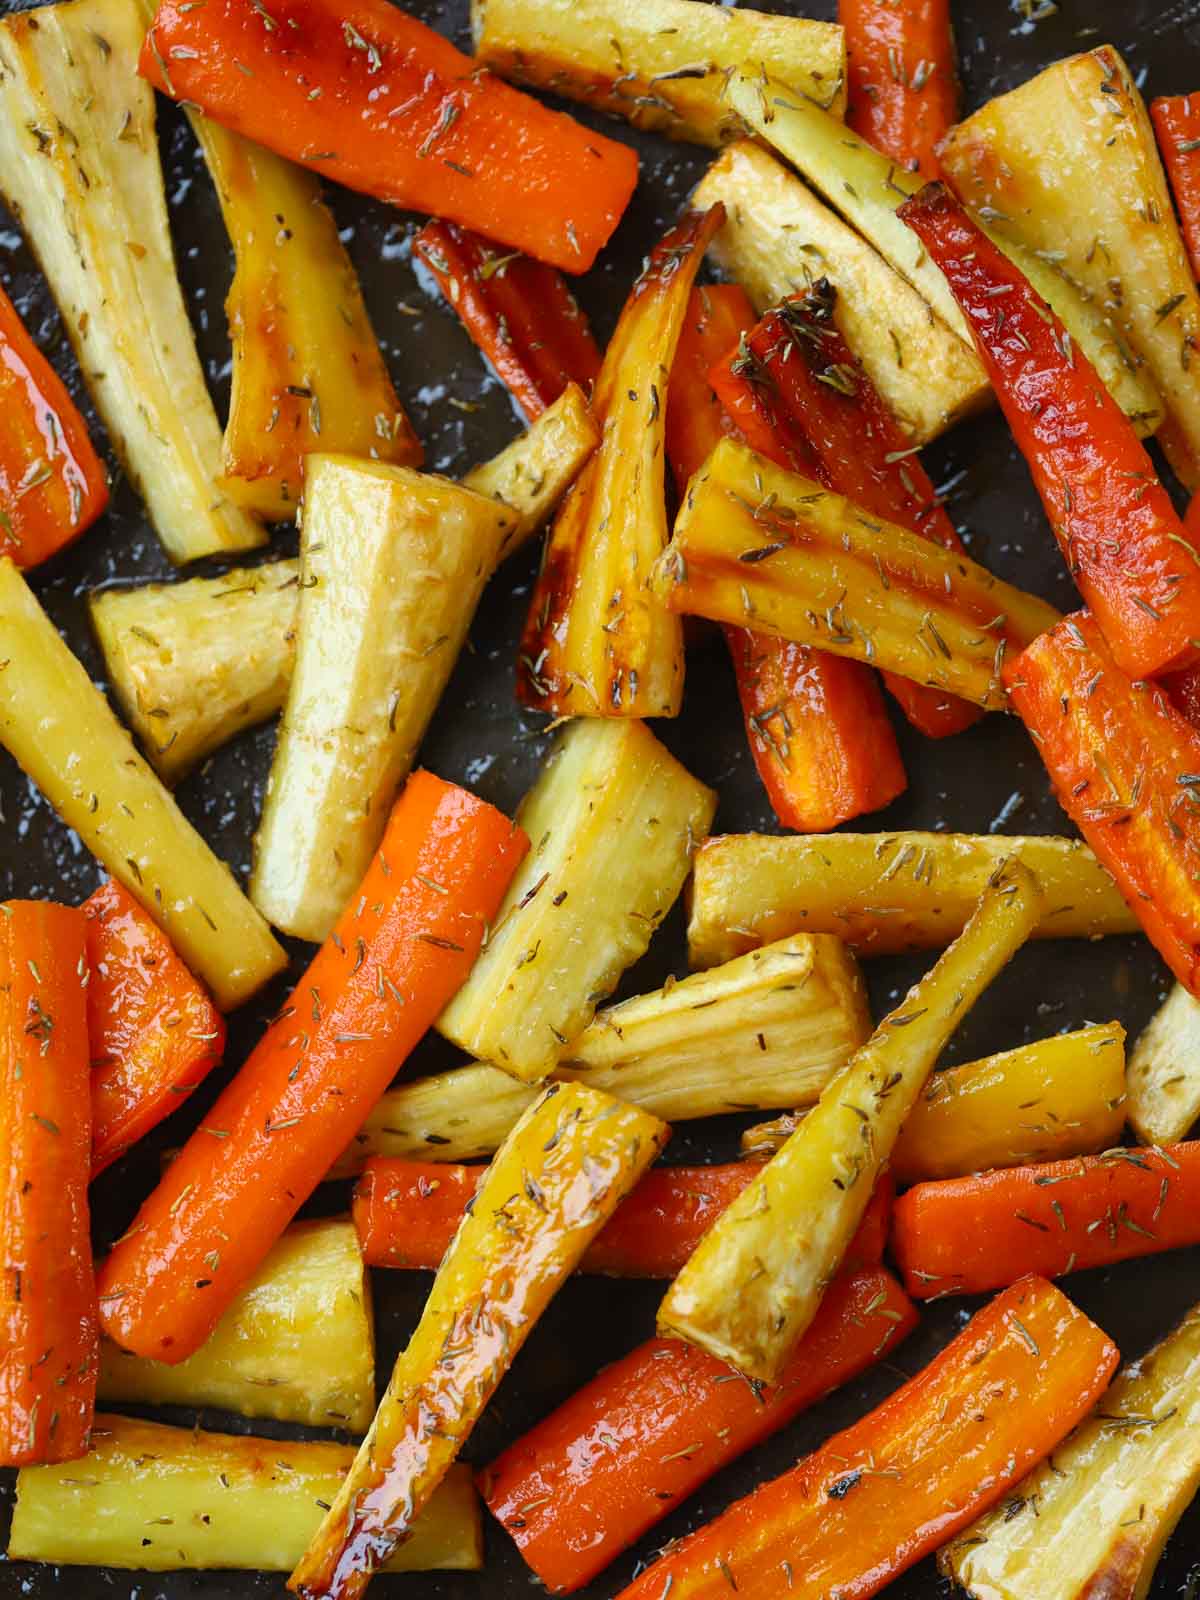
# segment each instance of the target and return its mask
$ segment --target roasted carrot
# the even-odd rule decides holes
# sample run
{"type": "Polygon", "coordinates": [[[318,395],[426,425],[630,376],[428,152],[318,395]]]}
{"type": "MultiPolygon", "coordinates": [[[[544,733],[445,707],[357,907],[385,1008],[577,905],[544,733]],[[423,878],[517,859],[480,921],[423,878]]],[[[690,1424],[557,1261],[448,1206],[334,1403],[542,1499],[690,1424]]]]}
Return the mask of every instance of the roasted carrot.
{"type": "Polygon", "coordinates": [[[586,272],[615,228],[637,183],[635,152],[546,107],[484,71],[445,38],[386,0],[273,0],[269,7],[236,0],[162,0],[143,47],[138,69],[156,88],[204,112],[227,127],[338,182],[406,209],[434,213],[571,272],[586,272]]]}
{"type": "Polygon", "coordinates": [[[91,443],[85,423],[62,382],[33,341],[8,296],[0,289],[0,555],[10,555],[19,568],[31,568],[74,540],[101,514],[108,502],[107,474],[91,443]]]}
{"type": "Polygon", "coordinates": [[[1029,1276],[993,1300],[918,1374],[873,1411],[798,1464],[668,1551],[621,1593],[625,1600],[728,1600],[732,1590],[743,1600],[866,1600],[996,1502],[1084,1417],[1107,1386],[1119,1353],[1107,1336],[1045,1280],[1029,1276]]]}
{"type": "MultiPolygon", "coordinates": [[[[728,360],[719,362],[710,374],[713,387],[751,445],[779,465],[815,478],[853,501],[866,512],[917,533],[950,550],[961,552],[962,544],[914,450],[834,322],[836,291],[827,280],[820,280],[808,293],[791,298],[763,318],[728,360]]],[[[883,678],[910,722],[928,737],[941,738],[961,731],[980,719],[980,709],[941,691],[889,673],[883,678]]]]}
{"type": "Polygon", "coordinates": [[[1159,149],[1174,198],[1182,235],[1187,248],[1194,276],[1200,281],[1200,93],[1154,99],[1149,108],[1159,149]]]}
{"type": "MultiPolygon", "coordinates": [[[[579,1269],[583,1272],[625,1278],[671,1278],[679,1270],[713,1220],[760,1170],[756,1163],[745,1161],[719,1165],[658,1167],[647,1173],[588,1249],[579,1269]]],[[[353,1215],[365,1259],[370,1266],[433,1270],[438,1266],[487,1169],[479,1166],[376,1157],[369,1159],[354,1193],[353,1215]]],[[[880,1260],[892,1196],[891,1186],[885,1183],[874,1197],[853,1248],[855,1260],[880,1260]]]]}
{"type": "Polygon", "coordinates": [[[525,254],[504,251],[458,224],[434,220],[424,225],[413,241],[414,254],[429,269],[448,303],[531,422],[557,400],[571,381],[587,393],[600,370],[601,356],[585,316],[558,270],[525,254]]]}
{"type": "Polygon", "coordinates": [[[528,841],[519,828],[474,796],[423,771],[413,775],[392,811],[387,831],[358,892],[257,1047],[165,1174],[100,1270],[101,1312],[106,1333],[135,1354],[178,1363],[198,1348],[365,1118],[406,1057],[465,978],[528,841]]]}
{"type": "Polygon", "coordinates": [[[876,148],[929,180],[938,177],[937,144],[958,117],[959,88],[949,0],[838,0],[838,19],[844,30],[847,50],[847,124],[876,148]]]}
{"type": "Polygon", "coordinates": [[[1031,472],[1067,564],[1119,667],[1134,678],[1192,664],[1198,654],[1196,619],[1200,612],[1200,567],[1170,501],[1140,440],[1088,361],[1017,268],[974,224],[948,190],[939,184],[927,186],[898,210],[945,275],[970,324],[983,364],[1031,472]]]}
{"type": "Polygon", "coordinates": [[[1160,685],[1129,680],[1114,662],[1095,620],[1085,611],[1066,618],[1004,667],[1004,681],[1014,708],[1032,734],[1060,802],[1115,881],[1147,935],[1186,989],[1200,995],[1200,732],[1178,711],[1160,685]]]}
{"type": "Polygon", "coordinates": [[[896,1202],[893,1247],[910,1293],[922,1299],[953,1293],[976,1293],[997,1289],[1033,1271],[1048,1278],[1200,1243],[1200,1141],[1159,1148],[1117,1147],[1099,1155],[1005,1169],[915,1185],[896,1202]]]}
{"type": "Polygon", "coordinates": [[[888,1271],[876,1265],[838,1276],[776,1388],[747,1383],[706,1353],[679,1341],[651,1339],[606,1369],[506,1450],[479,1478],[486,1503],[550,1594],[571,1593],[586,1583],[719,1470],[779,1430],[823,1396],[851,1380],[897,1346],[917,1324],[915,1308],[888,1271]]]}
{"type": "MultiPolygon", "coordinates": [[[[752,755],[776,815],[784,825],[805,832],[823,832],[858,815],[882,808],[904,790],[906,779],[896,740],[874,675],[864,666],[741,627],[725,627],[752,755]]],[[[725,285],[694,289],[671,373],[666,433],[668,455],[681,498],[689,480],[723,436],[743,437],[741,418],[718,399],[710,382],[711,371],[726,356],[733,355],[755,322],[753,308],[741,287],[725,285]]],[[[766,439],[774,460],[785,446],[781,435],[766,439]]]]}
{"type": "Polygon", "coordinates": [[[87,1002],[91,1065],[92,1146],[91,1173],[93,1178],[179,1105],[221,1058],[225,1039],[224,1018],[158,926],[116,880],[108,880],[81,907],[87,919],[87,956],[90,973],[87,1002]]]}
{"type": "Polygon", "coordinates": [[[1193,667],[1179,673],[1167,675],[1162,681],[1172,704],[1194,728],[1200,730],[1200,667],[1193,667]]]}
{"type": "Polygon", "coordinates": [[[86,1454],[93,1413],[99,1352],[87,1195],[91,1132],[88,1093],[86,920],[78,910],[48,903],[12,901],[0,906],[0,1465],[13,1466],[68,1460],[86,1454]]]}

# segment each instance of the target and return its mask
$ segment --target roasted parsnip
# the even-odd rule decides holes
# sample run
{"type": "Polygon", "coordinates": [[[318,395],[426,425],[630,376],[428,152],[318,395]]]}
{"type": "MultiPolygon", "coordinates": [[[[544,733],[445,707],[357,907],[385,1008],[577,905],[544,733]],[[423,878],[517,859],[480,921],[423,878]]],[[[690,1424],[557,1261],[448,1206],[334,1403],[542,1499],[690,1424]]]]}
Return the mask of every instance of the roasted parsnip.
{"type": "Polygon", "coordinates": [[[520,1120],[497,1154],[438,1271],[420,1321],[396,1365],[374,1422],[324,1521],[292,1575],[289,1587],[302,1596],[357,1597],[374,1572],[405,1540],[541,1313],[600,1229],[662,1147],[670,1130],[656,1118],[581,1085],[551,1084],[520,1120]]]}
{"type": "Polygon", "coordinates": [[[624,306],[594,387],[593,408],[603,431],[601,444],[551,526],[518,657],[518,695],[530,707],[559,715],[625,717],[676,716],[681,706],[684,668],[682,626],[649,589],[650,572],[668,539],[664,493],[666,388],[694,280],[708,245],[725,217],[720,205],[688,213],[657,243],[624,306]]]}
{"type": "Polygon", "coordinates": [[[680,892],[694,851],[711,824],[717,797],[678,764],[641,721],[587,718],[575,721],[560,737],[535,786],[523,800],[517,819],[534,846],[515,876],[488,941],[466,983],[436,1023],[440,1032],[461,1048],[527,1082],[543,1079],[591,1020],[596,1006],[615,986],[622,972],[645,952],[651,936],[680,892]]]}
{"type": "Polygon", "coordinates": [[[272,1250],[261,1270],[226,1312],[205,1344],[183,1363],[168,1365],[129,1354],[107,1340],[102,1343],[98,1394],[101,1402],[214,1407],[248,1416],[363,1433],[374,1412],[374,1347],[370,1293],[354,1227],[350,1220],[323,1220],[295,1222],[272,1250]]]}
{"type": "Polygon", "coordinates": [[[301,545],[296,659],[254,848],[250,896],[269,921],[293,936],[321,943],[364,876],[383,834],[397,789],[408,771],[463,644],[480,597],[516,518],[497,501],[412,469],[333,455],[308,455],[301,545]]]}
{"type": "MultiPolygon", "coordinates": [[[[354,1447],[325,1441],[298,1442],[204,1432],[103,1413],[97,1417],[89,1456],[66,1465],[26,1468],[19,1474],[8,1551],[8,1559],[144,1570],[218,1569],[288,1571],[297,1559],[354,1459],[354,1447]]],[[[479,1570],[483,1564],[481,1519],[469,1468],[454,1466],[414,1524],[412,1538],[389,1563],[388,1571],[479,1570]]]]}
{"type": "Polygon", "coordinates": [[[0,560],[0,626],[7,663],[0,675],[0,742],[112,875],[118,879],[161,926],[189,967],[205,982],[223,1011],[242,1003],[285,965],[286,957],[264,921],[146,763],[8,558],[0,560]]]}
{"type": "Polygon", "coordinates": [[[1036,880],[1014,860],[997,870],[961,935],[829,1084],[791,1138],[710,1228],[664,1298],[657,1317],[660,1335],[683,1337],[756,1380],[775,1382],[795,1345],[807,1329],[863,1215],[878,1176],[886,1166],[905,1119],[915,1103],[938,1056],[965,1013],[1038,924],[1041,896],[1036,880]]]}
{"type": "Polygon", "coordinates": [[[267,539],[263,527],[224,497],[215,483],[220,469],[220,436],[175,270],[157,143],[153,92],[135,70],[144,27],[138,0],[70,0],[29,13],[11,13],[0,25],[0,187],[20,221],[50,283],[98,411],[168,553],[175,562],[257,546],[267,539]]]}
{"type": "Polygon", "coordinates": [[[1177,984],[1132,1048],[1128,1068],[1128,1119],[1141,1141],[1155,1145],[1172,1143],[1184,1138],[1200,1118],[1200,1002],[1181,986],[1177,984]]]}
{"type": "Polygon", "coordinates": [[[992,874],[1004,859],[1015,855],[1037,876],[1044,907],[1032,937],[1093,937],[1138,931],[1137,920],[1092,852],[1078,840],[1048,836],[1013,836],[901,832],[873,834],[838,833],[819,837],[748,835],[715,836],[697,851],[691,892],[688,956],[693,967],[707,967],[799,931],[835,933],[863,955],[942,947],[960,933],[992,874]]]}
{"type": "Polygon", "coordinates": [[[840,117],[845,105],[846,54],[841,30],[827,23],[744,10],[725,11],[687,0],[475,0],[471,7],[476,55],[485,66],[507,78],[579,100],[624,117],[636,126],[715,147],[738,135],[739,123],[726,98],[729,66],[749,61],[840,117]]]}
{"type": "MultiPolygon", "coordinates": [[[[299,562],[287,560],[232,570],[218,579],[192,579],[176,585],[97,591],[88,598],[92,621],[103,651],[110,680],[122,710],[160,776],[170,785],[230,737],[278,713],[285,701],[293,667],[299,562]]],[[[540,528],[598,442],[600,436],[581,391],[573,385],[535,423],[495,457],[470,471],[463,485],[503,502],[514,515],[500,554],[506,557],[540,528]]]]}
{"type": "Polygon", "coordinates": [[[293,519],[302,489],[304,456],[315,451],[342,453],[412,467],[420,466],[422,450],[394,390],[351,263],[315,175],[194,112],[192,122],[215,185],[237,264],[226,307],[233,349],[231,408],[223,443],[221,486],[232,501],[272,522],[293,519]]]}
{"type": "Polygon", "coordinates": [[[669,545],[655,566],[651,587],[672,610],[697,614],[859,660],[991,709],[1004,709],[1008,698],[999,674],[1007,650],[1017,654],[1060,619],[1053,607],[997,578],[962,553],[945,549],[902,527],[867,517],[856,505],[813,480],[780,468],[738,441],[724,439],[691,481],[669,545]]]}
{"type": "Polygon", "coordinates": [[[1011,92],[993,99],[948,134],[940,153],[943,172],[961,196],[1004,240],[1013,239],[1039,252],[1089,294],[1148,367],[1167,414],[1159,439],[1180,476],[1194,488],[1200,480],[1200,364],[1187,358],[1191,342],[1200,337],[1200,304],[1144,103],[1120,54],[1106,45],[1059,62],[1011,92]]]}
{"type": "Polygon", "coordinates": [[[874,385],[915,444],[924,444],[989,401],[990,389],[978,357],[876,251],[767,151],[744,140],[728,148],[711,166],[692,197],[697,206],[724,202],[728,216],[712,247],[715,260],[746,289],[761,314],[787,295],[808,289],[819,278],[826,277],[838,288],[838,324],[874,385]]]}
{"type": "Polygon", "coordinates": [[[1145,1600],[1162,1549],[1200,1485],[1200,1311],[1197,1307],[1163,1341],[1119,1373],[1097,1410],[998,1506],[973,1524],[938,1556],[943,1572],[978,1600],[1145,1600]]]}

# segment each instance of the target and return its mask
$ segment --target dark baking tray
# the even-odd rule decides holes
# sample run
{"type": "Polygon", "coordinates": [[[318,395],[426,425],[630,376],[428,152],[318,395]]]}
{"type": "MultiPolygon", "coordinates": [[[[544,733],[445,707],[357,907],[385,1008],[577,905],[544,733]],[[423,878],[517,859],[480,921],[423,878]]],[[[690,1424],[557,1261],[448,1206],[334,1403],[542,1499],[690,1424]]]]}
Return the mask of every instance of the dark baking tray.
{"type": "MultiPolygon", "coordinates": [[[[520,426],[505,392],[486,371],[454,317],[415,280],[409,255],[414,219],[340,190],[332,196],[398,387],[427,446],[430,468],[455,473],[502,447],[520,426]]],[[[1060,0],[1059,10],[1033,25],[1002,0],[963,0],[954,10],[968,108],[1075,49],[1110,40],[1157,94],[1200,88],[1200,0],[1060,0]]],[[[486,593],[472,635],[421,753],[423,763],[510,811],[530,783],[545,749],[540,720],[522,714],[512,697],[513,663],[535,558],[506,565],[486,593]]],[[[1167,992],[1167,974],[1143,939],[1039,945],[1020,954],[963,1025],[949,1059],[961,1059],[1115,1015],[1135,1034],[1167,992]]],[[[897,719],[910,777],[908,793],[861,827],[1056,832],[1065,828],[1030,744],[1014,721],[997,716],[944,744],[922,741],[897,719]]],[[[660,1287],[575,1279],[553,1303],[469,1444],[468,1458],[482,1463],[604,1365],[650,1334],[660,1287]]],[[[960,427],[925,455],[974,556],[1065,609],[1075,599],[1024,467],[995,414],[960,427]]],[[[917,1332],[889,1361],[841,1391],[710,1483],[585,1592],[591,1600],[608,1600],[661,1544],[695,1526],[880,1401],[961,1326],[974,1304],[957,1299],[928,1307],[917,1332]]],[[[232,266],[213,191],[183,118],[160,100],[160,132],[180,271],[220,415],[227,402],[229,355],[222,305],[232,266]]],[[[718,637],[699,629],[690,642],[684,715],[655,729],[693,771],[720,791],[720,831],[776,828],[747,752],[730,672],[718,637]]],[[[110,512],[75,548],[34,575],[35,589],[97,679],[104,675],[82,604],[89,588],[169,577],[171,570],[130,486],[118,479],[110,512]]],[[[605,131],[638,145],[644,179],[615,240],[578,291],[601,336],[607,335],[643,254],[680,207],[704,167],[707,153],[604,123],[605,131]]],[[[0,894],[82,899],[98,880],[95,863],[8,759],[0,758],[0,894]]],[[[1200,1297],[1200,1249],[1072,1277],[1065,1288],[1133,1357],[1200,1297]]],[[[280,1576],[231,1573],[145,1574],[0,1563],[0,1600],[21,1596],[124,1600],[247,1599],[284,1591],[280,1576]]],[[[266,727],[223,749],[180,789],[181,804],[218,852],[244,873],[275,733],[266,727]]],[[[178,1115],[97,1182],[92,1194],[98,1248],[121,1233],[157,1173],[159,1151],[185,1134],[244,1055],[285,991],[283,980],[232,1019],[226,1064],[178,1115]]],[[[505,1535],[489,1524],[485,1573],[378,1578],[372,1592],[430,1600],[525,1600],[534,1581],[505,1535]]],[[[19,236],[0,212],[0,276],[78,396],[82,387],[55,309],[19,236]]],[[[429,1280],[420,1274],[375,1274],[382,1378],[415,1321],[429,1280]]],[[[1183,1519],[1154,1581],[1154,1600],[1200,1591],[1200,1504],[1183,1519]]],[[[623,988],[631,993],[684,970],[683,918],[677,912],[623,988]]],[[[669,1159],[722,1159],[735,1153],[739,1121],[685,1125],[671,1145],[669,1159]]],[[[908,958],[873,962],[868,969],[877,1010],[897,996],[923,965],[908,958]]],[[[462,39],[467,0],[413,0],[411,10],[462,39]]],[[[888,1591],[907,1600],[950,1592],[928,1562],[888,1591]]],[[[432,1037],[415,1054],[416,1071],[444,1067],[452,1054],[432,1037]]],[[[204,1412],[204,1425],[285,1435],[289,1430],[204,1412]]],[[[346,1188],[322,1189],[312,1209],[344,1210],[346,1188]]],[[[0,1473],[0,1534],[6,1526],[13,1475],[0,1473]]],[[[278,535],[273,554],[290,548],[290,534],[278,535]]],[[[799,10],[766,0],[763,10],[799,10]]]]}

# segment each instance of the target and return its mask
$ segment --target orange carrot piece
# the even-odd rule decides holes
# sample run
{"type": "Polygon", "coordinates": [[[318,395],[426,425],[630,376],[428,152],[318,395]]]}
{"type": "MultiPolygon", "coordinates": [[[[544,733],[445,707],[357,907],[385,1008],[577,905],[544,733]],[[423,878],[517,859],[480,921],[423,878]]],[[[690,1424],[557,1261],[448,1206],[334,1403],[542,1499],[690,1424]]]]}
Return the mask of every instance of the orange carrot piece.
{"type": "Polygon", "coordinates": [[[470,336],[517,401],[528,421],[533,422],[573,381],[588,393],[600,369],[601,357],[586,318],[557,269],[526,255],[502,252],[488,240],[456,224],[434,220],[426,224],[412,241],[415,255],[430,270],[448,304],[456,311],[470,336]]]}
{"type": "Polygon", "coordinates": [[[92,1143],[91,1176],[95,1177],[175,1109],[222,1058],[226,1024],[209,995],[175,951],[166,935],[116,879],[107,881],[81,907],[87,919],[87,957],[90,970],[87,1000],[91,1063],[92,1143]]]}
{"type": "MultiPolygon", "coordinates": [[[[822,832],[863,813],[882,808],[906,788],[906,776],[875,676],[864,665],[732,625],[724,630],[731,654],[751,752],[775,813],[783,824],[801,831],[822,832]]],[[[710,376],[717,363],[733,354],[754,323],[754,312],[743,290],[733,285],[694,289],[671,373],[667,417],[667,449],[679,493],[723,436],[746,436],[742,416],[715,398],[710,376]]],[[[811,473],[816,463],[801,441],[793,441],[802,459],[780,463],[811,473]]],[[[767,439],[766,453],[775,461],[786,444],[780,434],[767,439]]]]}
{"type": "Polygon", "coordinates": [[[1060,622],[1004,667],[1003,677],[1012,705],[1033,736],[1060,803],[1110,873],[1153,944],[1186,988],[1200,995],[1200,733],[1173,704],[1160,684],[1131,682],[1116,665],[1094,618],[1082,611],[1060,622]]]}
{"type": "Polygon", "coordinates": [[[847,51],[847,123],[868,142],[906,168],[930,179],[938,177],[937,145],[958,117],[959,88],[949,0],[838,0],[838,19],[845,32],[847,51]]]}
{"type": "Polygon", "coordinates": [[[960,1178],[917,1184],[896,1202],[893,1247],[909,1292],[922,1300],[952,1293],[979,1293],[1002,1287],[1031,1272],[1053,1277],[1200,1243],[1200,1141],[1161,1148],[1116,1148],[1100,1155],[991,1171],[960,1178]]]}
{"type": "Polygon", "coordinates": [[[1149,107],[1159,149],[1174,197],[1182,234],[1187,247],[1194,277],[1200,280],[1200,93],[1153,99],[1149,107]]]}
{"type": "Polygon", "coordinates": [[[18,567],[30,569],[73,541],[102,513],[108,502],[107,474],[91,443],[85,423],[62,382],[33,341],[8,296],[0,289],[0,556],[10,556],[18,567]]]}
{"type": "MultiPolygon", "coordinates": [[[[656,1167],[647,1173],[588,1248],[579,1271],[623,1278],[671,1278],[679,1271],[714,1220],[760,1170],[758,1163],[746,1161],[720,1165],[656,1167]]],[[[487,1168],[374,1156],[368,1162],[354,1192],[353,1215],[364,1257],[369,1266],[436,1270],[487,1168]]],[[[886,1184],[874,1196],[854,1246],[855,1260],[881,1260],[893,1190],[886,1184]]]]}
{"type": "Polygon", "coordinates": [[[46,903],[13,900],[0,907],[0,1466],[70,1460],[86,1454],[93,1415],[98,1363],[98,1335],[87,1195],[91,1132],[88,1093],[86,920],[77,909],[46,903]]]}
{"type": "Polygon", "coordinates": [[[239,0],[162,0],[144,45],[138,68],[154,87],[197,108],[231,129],[333,180],[398,206],[441,216],[573,273],[587,271],[615,228],[635,188],[638,164],[634,150],[581,126],[484,71],[443,36],[386,0],[273,0],[269,8],[239,0]]]}
{"type": "Polygon", "coordinates": [[[134,1353],[174,1363],[195,1352],[364,1120],[405,1059],[464,980],[528,841],[506,817],[467,792],[422,771],[413,775],[394,807],[384,838],[356,895],[264,1037],[169,1169],[100,1270],[101,1312],[105,1332],[134,1353]]]}
{"type": "MultiPolygon", "coordinates": [[[[717,363],[710,376],[714,389],[750,444],[783,467],[814,477],[875,516],[899,525],[953,551],[962,551],[961,542],[913,448],[833,321],[836,291],[822,279],[807,294],[797,295],[766,315],[727,359],[717,363]]],[[[929,737],[942,738],[964,730],[982,717],[979,707],[892,673],[883,679],[913,726],[929,737]]]]}
{"type": "Polygon", "coordinates": [[[800,1413],[892,1351],[917,1325],[916,1309],[889,1272],[876,1265],[836,1277],[778,1385],[770,1387],[748,1382],[703,1350],[681,1341],[652,1339],[606,1369],[506,1450],[480,1477],[480,1489],[491,1512],[513,1538],[528,1565],[553,1595],[578,1590],[719,1470],[787,1425],[800,1413]]]}
{"type": "Polygon", "coordinates": [[[1109,1383],[1120,1355],[1108,1337],[1046,1280],[1030,1276],[996,1297],[925,1368],[876,1409],[799,1463],[669,1550],[621,1593],[626,1600],[728,1600],[732,1590],[743,1600],[867,1600],[997,1502],[1087,1414],[1109,1383]]]}

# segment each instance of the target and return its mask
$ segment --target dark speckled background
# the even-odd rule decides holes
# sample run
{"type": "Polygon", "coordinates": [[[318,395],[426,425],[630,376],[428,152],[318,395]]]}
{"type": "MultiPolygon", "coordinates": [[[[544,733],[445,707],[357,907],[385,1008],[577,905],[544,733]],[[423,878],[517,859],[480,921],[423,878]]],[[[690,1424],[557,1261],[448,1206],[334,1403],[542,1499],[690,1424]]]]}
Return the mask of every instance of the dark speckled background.
{"type": "MultiPolygon", "coordinates": [[[[484,369],[457,321],[416,282],[409,258],[413,219],[341,191],[333,199],[400,393],[426,443],[430,468],[454,474],[498,450],[520,426],[504,391],[484,369]]],[[[1116,44],[1155,94],[1200,88],[1200,0],[1060,0],[1058,12],[1032,27],[1002,0],[954,0],[967,107],[1017,83],[1058,56],[1103,40],[1116,44]]],[[[421,757],[426,765],[510,810],[530,784],[545,747],[537,723],[515,707],[511,672],[535,557],[507,565],[491,586],[421,757]]],[[[949,1059],[963,1059],[1089,1021],[1117,1017],[1135,1034],[1166,992],[1166,973],[1144,940],[1121,939],[1095,944],[1040,944],[1021,953],[963,1025],[949,1059]]],[[[1015,723],[996,716],[951,742],[927,744],[897,719],[911,780],[907,795],[864,826],[1055,832],[1064,826],[1027,738],[1015,723]]],[[[650,1334],[659,1288],[577,1278],[557,1297],[470,1443],[468,1458],[482,1463],[602,1366],[650,1334]]],[[[1024,468],[999,417],[990,415],[956,431],[925,454],[934,481],[950,488],[950,508],[973,554],[1001,574],[1067,608],[1073,596],[1024,468]]],[[[712,1482],[586,1592],[590,1600],[608,1600],[659,1545],[693,1527],[881,1400],[961,1326],[973,1304],[958,1300],[933,1306],[897,1357],[843,1390],[712,1482]]],[[[221,307],[232,265],[214,194],[183,116],[161,103],[160,132],[180,271],[220,415],[228,397],[229,349],[221,307]]],[[[719,789],[721,831],[775,827],[745,746],[731,675],[715,636],[693,638],[683,716],[656,729],[694,772],[719,789]]],[[[171,570],[130,488],[118,482],[110,512],[72,551],[35,574],[36,590],[97,678],[102,665],[88,632],[82,600],[88,588],[168,577],[171,570]]],[[[679,208],[703,169],[707,154],[607,124],[605,130],[638,145],[644,180],[613,244],[578,292],[602,337],[608,333],[643,254],[679,208]]],[[[82,899],[97,882],[96,865],[7,758],[0,757],[0,894],[82,899]]],[[[1116,1338],[1126,1356],[1137,1355],[1200,1295],[1200,1249],[1071,1278],[1067,1291],[1116,1338]]],[[[221,855],[244,873],[275,732],[265,727],[221,751],[179,791],[184,808],[221,855]]],[[[0,1564],[0,1596],[174,1600],[283,1594],[281,1577],[243,1574],[141,1574],[0,1564]]],[[[278,1005],[283,983],[233,1018],[227,1064],[175,1119],[102,1178],[93,1192],[98,1245],[103,1247],[125,1227],[156,1173],[159,1149],[186,1134],[278,1005]]],[[[485,1573],[379,1579],[371,1592],[432,1600],[516,1600],[534,1581],[506,1537],[490,1525],[485,1573]]],[[[78,375],[51,301],[18,235],[0,212],[0,277],[78,394],[78,375]]],[[[416,1320],[428,1280],[419,1275],[375,1274],[382,1376],[416,1320]]],[[[1200,1594],[1200,1504],[1181,1523],[1156,1578],[1152,1600],[1200,1594]]],[[[677,913],[624,987],[634,993],[684,969],[683,921],[677,913]]],[[[683,1129],[670,1148],[671,1159],[728,1158],[736,1149],[737,1122],[683,1129]]],[[[878,961],[869,968],[877,1009],[883,1009],[922,968],[919,959],[878,961]]],[[[461,38],[467,0],[413,0],[411,10],[461,38]]],[[[888,1591],[907,1600],[950,1592],[929,1562],[888,1591]]],[[[415,1054],[418,1072],[447,1065],[449,1049],[432,1037],[415,1054]]],[[[314,1203],[331,1212],[346,1207],[345,1188],[327,1188],[314,1203]]],[[[0,1474],[0,1532],[6,1523],[12,1474],[0,1474]]],[[[247,1430],[239,1419],[204,1414],[205,1425],[247,1430]]],[[[763,10],[795,11],[785,0],[763,0],[763,10]]],[[[828,0],[815,0],[814,14],[832,15],[828,0]]]]}

